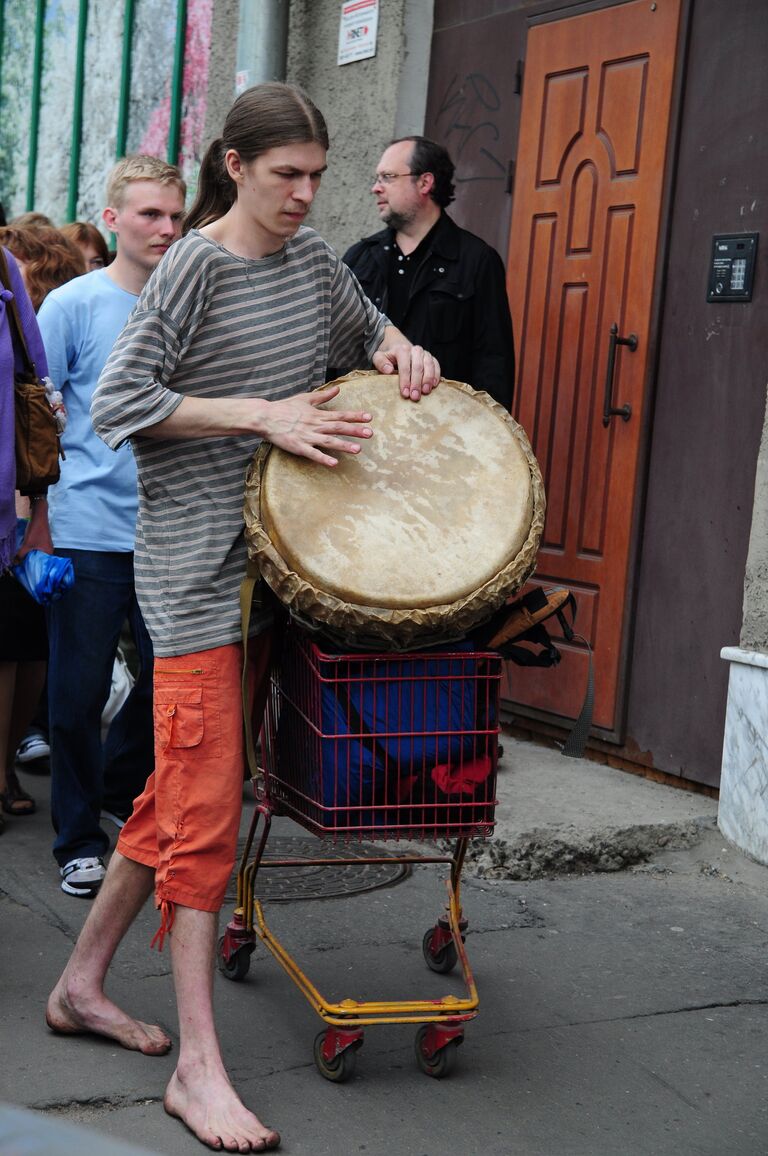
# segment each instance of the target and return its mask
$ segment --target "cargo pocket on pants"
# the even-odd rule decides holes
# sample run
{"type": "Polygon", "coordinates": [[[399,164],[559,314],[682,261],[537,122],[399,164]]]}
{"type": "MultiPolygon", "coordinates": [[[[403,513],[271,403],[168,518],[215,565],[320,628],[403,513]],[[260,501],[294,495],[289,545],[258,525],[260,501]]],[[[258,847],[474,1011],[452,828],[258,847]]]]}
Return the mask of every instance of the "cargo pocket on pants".
{"type": "Polygon", "coordinates": [[[202,686],[188,687],[161,687],[155,689],[154,715],[155,731],[160,749],[187,749],[201,745],[204,735],[204,718],[202,698],[202,686]]]}

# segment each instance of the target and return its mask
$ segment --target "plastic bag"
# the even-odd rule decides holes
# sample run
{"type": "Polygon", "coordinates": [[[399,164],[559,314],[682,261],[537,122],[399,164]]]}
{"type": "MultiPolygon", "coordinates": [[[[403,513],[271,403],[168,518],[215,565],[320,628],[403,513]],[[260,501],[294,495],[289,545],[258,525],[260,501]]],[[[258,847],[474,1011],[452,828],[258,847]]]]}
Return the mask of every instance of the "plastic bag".
{"type": "MultiPolygon", "coordinates": [[[[37,603],[46,605],[60,598],[74,583],[74,568],[71,559],[47,554],[40,550],[32,549],[21,562],[12,566],[11,572],[37,603]]],[[[17,519],[17,549],[21,546],[27,526],[26,519],[17,519]]]]}
{"type": "Polygon", "coordinates": [[[135,681],[122,651],[118,646],[113,666],[110,693],[101,717],[101,733],[102,741],[106,740],[107,733],[112,721],[124,704],[130,693],[135,681]]]}

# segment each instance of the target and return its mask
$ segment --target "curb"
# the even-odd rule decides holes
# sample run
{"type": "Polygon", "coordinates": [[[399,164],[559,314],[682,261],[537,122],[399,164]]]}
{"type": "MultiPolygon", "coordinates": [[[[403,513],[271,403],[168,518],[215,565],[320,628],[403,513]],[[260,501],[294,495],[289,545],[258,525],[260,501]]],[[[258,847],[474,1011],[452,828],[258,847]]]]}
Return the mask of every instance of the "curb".
{"type": "Polygon", "coordinates": [[[598,831],[577,833],[573,828],[535,828],[509,839],[471,840],[465,863],[465,871],[472,876],[488,879],[526,880],[569,875],[620,871],[644,862],[659,852],[689,849],[700,842],[706,830],[715,828],[714,817],[706,816],[683,823],[664,823],[602,829],[598,831]]]}

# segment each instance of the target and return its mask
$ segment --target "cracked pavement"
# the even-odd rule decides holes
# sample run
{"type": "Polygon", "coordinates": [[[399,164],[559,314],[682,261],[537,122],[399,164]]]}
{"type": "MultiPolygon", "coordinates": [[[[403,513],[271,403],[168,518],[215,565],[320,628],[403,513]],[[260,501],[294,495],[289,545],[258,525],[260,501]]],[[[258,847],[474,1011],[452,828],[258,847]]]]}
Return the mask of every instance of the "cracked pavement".
{"type": "MultiPolygon", "coordinates": [[[[768,1063],[764,1043],[768,1021],[765,957],[768,906],[766,871],[726,845],[714,826],[712,801],[693,798],[681,823],[696,822],[695,839],[653,843],[636,866],[599,871],[553,862],[548,874],[520,879],[464,875],[463,906],[469,921],[466,946],[480,994],[480,1014],[468,1027],[453,1076],[433,1081],[418,1071],[414,1058],[414,1025],[368,1027],[352,1081],[334,1085],[318,1076],[311,1046],[322,1022],[261,944],[242,983],[215,976],[217,1017],[229,1071],[244,1100],[283,1133],[285,1153],[441,1156],[445,1151],[523,1156],[764,1156],[768,1142],[768,1063]]],[[[162,1107],[162,1094],[175,1060],[124,1051],[105,1039],[55,1037],[44,1027],[43,1007],[88,909],[88,902],[61,894],[52,858],[46,799],[48,779],[23,778],[41,803],[37,817],[9,821],[0,843],[1,1101],[33,1110],[43,1122],[77,1124],[97,1134],[81,1151],[122,1156],[128,1144],[169,1156],[205,1151],[162,1107]]],[[[394,887],[346,897],[275,904],[265,909],[268,923],[327,998],[437,998],[464,993],[459,975],[435,976],[424,967],[420,939],[444,906],[444,867],[420,866],[394,887]]],[[[117,957],[108,990],[114,999],[177,1035],[169,956],[148,950],[157,916],[147,908],[117,957]]],[[[524,785],[518,781],[519,830],[549,832],[550,845],[599,834],[599,814],[577,826],[578,802],[560,798],[557,812],[523,807],[524,785]]],[[[634,796],[617,806],[627,809],[623,828],[644,825],[634,796]]],[[[496,836],[514,847],[516,834],[507,822],[496,836]]],[[[672,789],[652,784],[654,807],[672,789]]],[[[285,821],[277,822],[280,835],[297,832],[285,821]]],[[[606,811],[606,831],[622,828],[606,811]]],[[[0,1112],[0,1154],[13,1151],[4,1145],[0,1112]]],[[[649,809],[648,826],[661,821],[649,809]]]]}

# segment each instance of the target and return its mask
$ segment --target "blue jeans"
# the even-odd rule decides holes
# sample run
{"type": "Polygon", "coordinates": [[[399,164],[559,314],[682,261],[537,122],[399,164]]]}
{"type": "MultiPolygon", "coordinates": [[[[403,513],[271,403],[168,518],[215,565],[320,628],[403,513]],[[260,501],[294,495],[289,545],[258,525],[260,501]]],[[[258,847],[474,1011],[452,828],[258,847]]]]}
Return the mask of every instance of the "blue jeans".
{"type": "Polygon", "coordinates": [[[132,553],[57,549],[57,553],[73,560],[76,581],[61,599],[50,605],[48,617],[49,647],[48,697],[51,756],[51,813],[56,836],[53,853],[60,866],[75,858],[105,855],[110,840],[99,824],[101,807],[127,815],[154,767],[152,693],[153,650],[135,595],[132,553]],[[141,669],[129,696],[113,720],[104,745],[101,740],[101,714],[109,696],[113,664],[121,630],[126,619],[129,623],[141,669]]]}

